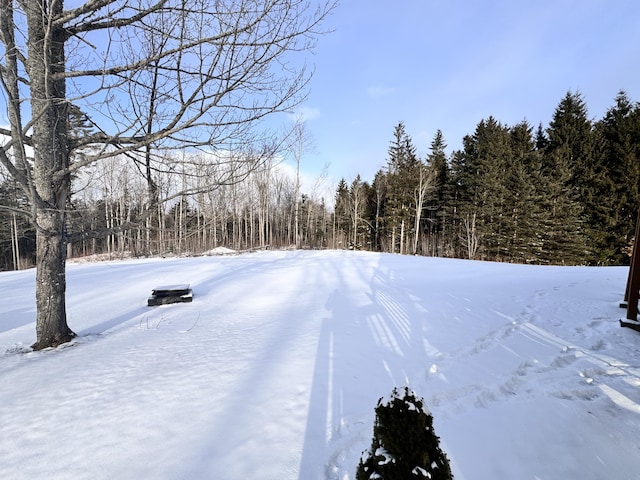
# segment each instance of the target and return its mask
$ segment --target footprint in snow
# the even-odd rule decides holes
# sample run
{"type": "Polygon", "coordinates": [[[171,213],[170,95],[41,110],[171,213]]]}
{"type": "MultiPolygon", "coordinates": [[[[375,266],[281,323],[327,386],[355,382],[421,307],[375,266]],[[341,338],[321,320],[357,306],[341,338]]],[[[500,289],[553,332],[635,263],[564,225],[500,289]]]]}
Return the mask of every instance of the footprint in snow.
{"type": "Polygon", "coordinates": [[[564,400],[580,400],[591,401],[595,400],[600,397],[599,389],[586,389],[584,390],[563,390],[551,393],[555,397],[564,400]]]}
{"type": "Polygon", "coordinates": [[[599,339],[595,344],[591,346],[591,350],[596,351],[602,351],[608,349],[608,343],[602,339],[599,339]]]}
{"type": "Polygon", "coordinates": [[[550,366],[554,368],[554,369],[561,368],[565,367],[573,363],[578,360],[578,356],[574,354],[568,354],[566,355],[562,355],[557,357],[551,362],[550,366]]]}

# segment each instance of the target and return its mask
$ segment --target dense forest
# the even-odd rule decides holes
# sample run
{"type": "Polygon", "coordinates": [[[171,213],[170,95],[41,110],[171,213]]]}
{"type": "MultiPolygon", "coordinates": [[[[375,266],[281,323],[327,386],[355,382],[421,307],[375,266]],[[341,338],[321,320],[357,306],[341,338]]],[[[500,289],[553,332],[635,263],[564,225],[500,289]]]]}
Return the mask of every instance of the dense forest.
{"type": "MultiPolygon", "coordinates": [[[[277,168],[275,159],[243,172],[234,172],[233,181],[223,181],[214,189],[184,188],[202,175],[191,175],[178,158],[172,173],[182,168],[184,175],[165,176],[159,169],[151,176],[126,158],[96,166],[82,178],[73,179],[74,191],[68,204],[68,230],[76,241],[68,245],[68,256],[99,254],[119,255],[198,254],[222,246],[238,250],[261,248],[341,248],[539,264],[626,265],[640,200],[640,106],[620,91],[611,107],[600,120],[589,119],[587,106],[580,93],[568,92],[557,106],[547,127],[531,125],[526,121],[509,126],[492,117],[480,120],[474,132],[463,137],[462,148],[447,155],[447,142],[440,131],[436,132],[426,156],[421,159],[402,121],[393,128],[386,163],[370,182],[360,178],[339,181],[332,210],[323,199],[300,191],[299,181],[277,168]],[[150,201],[150,197],[172,199],[164,202],[150,201]],[[194,192],[172,197],[171,191],[194,192]],[[182,182],[178,189],[171,182],[182,182]]],[[[35,232],[29,219],[29,202],[17,186],[0,172],[0,269],[26,268],[33,265],[35,232]]],[[[200,172],[207,168],[205,158],[199,166],[200,172]]]]}
{"type": "Polygon", "coordinates": [[[540,264],[584,264],[603,265],[628,263],[628,253],[640,201],[640,107],[620,91],[614,104],[598,122],[589,119],[585,102],[580,94],[569,92],[557,106],[547,128],[533,126],[524,121],[510,127],[491,117],[481,120],[473,133],[464,137],[461,149],[447,157],[445,140],[438,130],[425,159],[417,158],[411,139],[402,123],[396,126],[388,155],[388,165],[379,171],[371,185],[357,177],[351,184],[343,181],[338,188],[335,215],[350,244],[360,248],[403,253],[540,264]]]}

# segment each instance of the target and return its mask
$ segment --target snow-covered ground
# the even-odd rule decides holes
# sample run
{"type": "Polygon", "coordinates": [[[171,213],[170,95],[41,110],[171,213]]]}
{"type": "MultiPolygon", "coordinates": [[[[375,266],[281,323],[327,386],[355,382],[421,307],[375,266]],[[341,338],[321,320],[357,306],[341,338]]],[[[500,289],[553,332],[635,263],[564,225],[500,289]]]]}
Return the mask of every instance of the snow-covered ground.
{"type": "Polygon", "coordinates": [[[628,268],[541,267],[356,252],[267,251],[243,255],[75,264],[68,265],[68,313],[70,326],[80,335],[71,347],[32,353],[27,348],[34,340],[34,271],[0,272],[0,479],[110,479],[277,480],[353,479],[361,452],[370,446],[375,404],[395,387],[409,386],[424,399],[434,416],[434,426],[458,480],[532,479],[637,480],[640,474],[640,333],[618,326],[625,312],[617,306],[624,292],[628,268]],[[146,299],[156,285],[191,283],[194,302],[147,308],[146,299]]]}

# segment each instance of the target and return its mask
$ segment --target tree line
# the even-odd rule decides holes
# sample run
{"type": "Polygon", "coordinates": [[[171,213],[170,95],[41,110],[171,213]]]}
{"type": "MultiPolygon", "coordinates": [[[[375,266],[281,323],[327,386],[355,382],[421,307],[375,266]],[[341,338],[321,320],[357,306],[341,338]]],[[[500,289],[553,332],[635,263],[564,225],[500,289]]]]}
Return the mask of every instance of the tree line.
{"type": "MultiPolygon", "coordinates": [[[[180,168],[184,171],[179,175],[154,172],[155,194],[158,199],[171,199],[154,202],[154,211],[149,213],[149,191],[146,179],[129,159],[117,157],[107,162],[97,164],[86,177],[73,179],[73,192],[67,204],[66,231],[77,240],[67,243],[67,257],[106,255],[110,258],[157,255],[197,255],[219,247],[224,247],[239,251],[263,248],[327,248],[331,247],[331,211],[316,192],[296,194],[299,190],[296,179],[273,158],[256,168],[233,166],[233,174],[242,180],[228,181],[204,188],[199,188],[203,170],[209,169],[208,178],[228,176],[228,173],[212,172],[218,167],[205,158],[191,159],[191,168],[181,159],[180,168]]],[[[6,270],[33,267],[35,260],[35,229],[25,213],[29,211],[28,200],[9,178],[0,182],[0,203],[9,213],[0,219],[0,269],[6,270]]]]}
{"type": "MultiPolygon", "coordinates": [[[[346,248],[412,254],[540,264],[626,264],[640,198],[640,106],[621,91],[602,119],[591,121],[581,94],[568,92],[558,105],[547,128],[531,126],[526,120],[510,127],[491,117],[479,121],[473,133],[464,137],[461,149],[448,154],[442,131],[436,131],[427,155],[421,159],[402,121],[393,130],[386,164],[369,184],[358,175],[350,183],[343,179],[337,185],[333,210],[317,192],[301,193],[297,179],[280,169],[273,155],[257,164],[244,160],[235,166],[201,157],[176,158],[174,168],[153,169],[153,190],[138,164],[123,156],[95,165],[87,175],[73,179],[74,188],[67,207],[67,228],[78,240],[67,244],[67,256],[107,254],[113,257],[133,255],[199,254],[220,246],[242,251],[257,248],[346,248]],[[212,187],[210,178],[222,179],[212,187]]],[[[33,267],[35,256],[35,229],[21,211],[28,211],[28,199],[9,176],[0,183],[0,202],[10,213],[0,221],[0,269],[33,267]]]]}
{"type": "Polygon", "coordinates": [[[557,106],[547,128],[532,126],[525,120],[511,127],[492,117],[479,121],[473,133],[463,137],[462,148],[446,155],[446,143],[441,131],[437,131],[425,158],[420,159],[402,121],[395,127],[388,153],[387,165],[379,170],[370,184],[358,176],[350,183],[343,179],[337,187],[335,213],[344,246],[378,251],[538,264],[572,264],[616,265],[628,263],[628,248],[631,243],[640,200],[640,106],[630,100],[624,91],[619,91],[613,105],[600,120],[592,121],[588,115],[586,103],[579,92],[568,92],[557,106]]]}

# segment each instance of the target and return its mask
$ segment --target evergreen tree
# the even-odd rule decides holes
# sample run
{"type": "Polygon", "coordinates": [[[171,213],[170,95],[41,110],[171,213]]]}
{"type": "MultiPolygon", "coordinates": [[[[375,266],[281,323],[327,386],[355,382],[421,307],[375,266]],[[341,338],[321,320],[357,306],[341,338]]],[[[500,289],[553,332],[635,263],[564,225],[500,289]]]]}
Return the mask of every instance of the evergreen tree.
{"type": "Polygon", "coordinates": [[[446,197],[446,187],[448,182],[449,168],[445,151],[447,146],[442,132],[438,129],[430,146],[430,152],[427,158],[427,164],[435,173],[435,177],[437,185],[435,194],[434,195],[434,200],[439,203],[442,203],[446,197]]]}
{"type": "Polygon", "coordinates": [[[468,249],[464,242],[463,227],[468,199],[467,178],[469,174],[469,169],[467,168],[465,156],[462,150],[456,150],[451,153],[450,169],[448,181],[448,189],[450,193],[450,198],[448,204],[448,210],[450,211],[449,220],[450,225],[447,237],[445,241],[453,257],[459,257],[463,258],[467,256],[471,257],[468,249]]]}
{"type": "Polygon", "coordinates": [[[593,146],[592,126],[587,114],[586,106],[580,94],[568,92],[556,109],[547,131],[549,141],[544,159],[543,170],[547,178],[546,185],[548,189],[545,196],[545,207],[551,214],[549,222],[545,227],[544,252],[543,256],[550,262],[557,262],[573,264],[583,263],[587,257],[587,236],[585,231],[589,229],[588,218],[589,213],[594,204],[590,183],[594,181],[593,146]]]}
{"type": "Polygon", "coordinates": [[[350,229],[349,212],[349,188],[345,179],[343,177],[338,184],[336,194],[334,212],[334,240],[336,243],[335,247],[340,248],[345,248],[348,246],[350,229]]]}
{"type": "Polygon", "coordinates": [[[510,158],[511,153],[510,144],[509,129],[491,117],[478,123],[474,135],[464,137],[463,149],[455,164],[458,195],[462,219],[461,226],[463,230],[460,235],[467,238],[467,247],[470,257],[474,256],[469,244],[471,237],[475,235],[480,243],[483,258],[502,259],[508,255],[508,232],[506,226],[506,205],[508,194],[506,183],[506,173],[511,163],[510,158]]]}
{"type": "Polygon", "coordinates": [[[640,200],[640,106],[632,103],[625,92],[621,91],[616,97],[614,106],[608,110],[603,119],[596,124],[595,129],[599,143],[598,153],[600,170],[597,184],[593,185],[596,202],[591,212],[593,249],[591,257],[592,262],[598,264],[628,264],[628,257],[622,249],[629,243],[634,232],[636,216],[640,200]]]}
{"type": "Polygon", "coordinates": [[[539,124],[535,136],[535,147],[537,151],[544,152],[548,148],[549,142],[546,132],[542,125],[543,124],[539,124]]]}
{"type": "Polygon", "coordinates": [[[447,145],[446,144],[441,130],[437,130],[430,147],[430,152],[427,157],[427,165],[430,170],[435,182],[433,194],[427,204],[427,231],[433,246],[429,254],[434,255],[445,255],[445,241],[447,220],[450,214],[448,206],[450,202],[449,167],[445,150],[447,145]]]}
{"type": "Polygon", "coordinates": [[[414,191],[418,188],[420,163],[410,136],[406,133],[404,124],[400,122],[394,129],[394,137],[389,148],[389,156],[387,168],[386,226],[391,230],[391,252],[406,253],[409,235],[408,234],[414,223],[416,204],[415,206],[414,191]]]}
{"type": "Polygon", "coordinates": [[[392,141],[388,151],[388,172],[391,174],[395,174],[402,170],[413,167],[417,160],[417,154],[411,138],[406,132],[405,126],[403,122],[399,122],[394,128],[393,140],[392,141]]]}
{"type": "Polygon", "coordinates": [[[415,393],[405,387],[403,397],[397,389],[393,390],[391,397],[388,401],[379,400],[375,413],[374,433],[371,448],[363,456],[357,469],[356,480],[401,480],[416,479],[449,480],[453,478],[447,456],[439,447],[439,437],[434,433],[433,418],[426,409],[422,399],[416,397],[415,393]]]}
{"type": "Polygon", "coordinates": [[[539,263],[542,249],[542,241],[540,226],[545,220],[547,213],[541,206],[543,202],[545,180],[542,174],[542,154],[535,146],[540,144],[533,135],[532,128],[527,122],[523,121],[510,129],[511,149],[511,164],[507,171],[506,185],[509,193],[506,204],[509,220],[507,229],[508,233],[508,258],[512,261],[522,263],[539,263]]]}
{"type": "Polygon", "coordinates": [[[549,141],[547,148],[551,153],[565,156],[571,172],[570,185],[575,188],[582,197],[586,198],[589,194],[583,190],[588,189],[589,182],[593,173],[593,148],[592,125],[589,119],[586,105],[581,94],[568,92],[557,107],[547,130],[549,141]]]}

